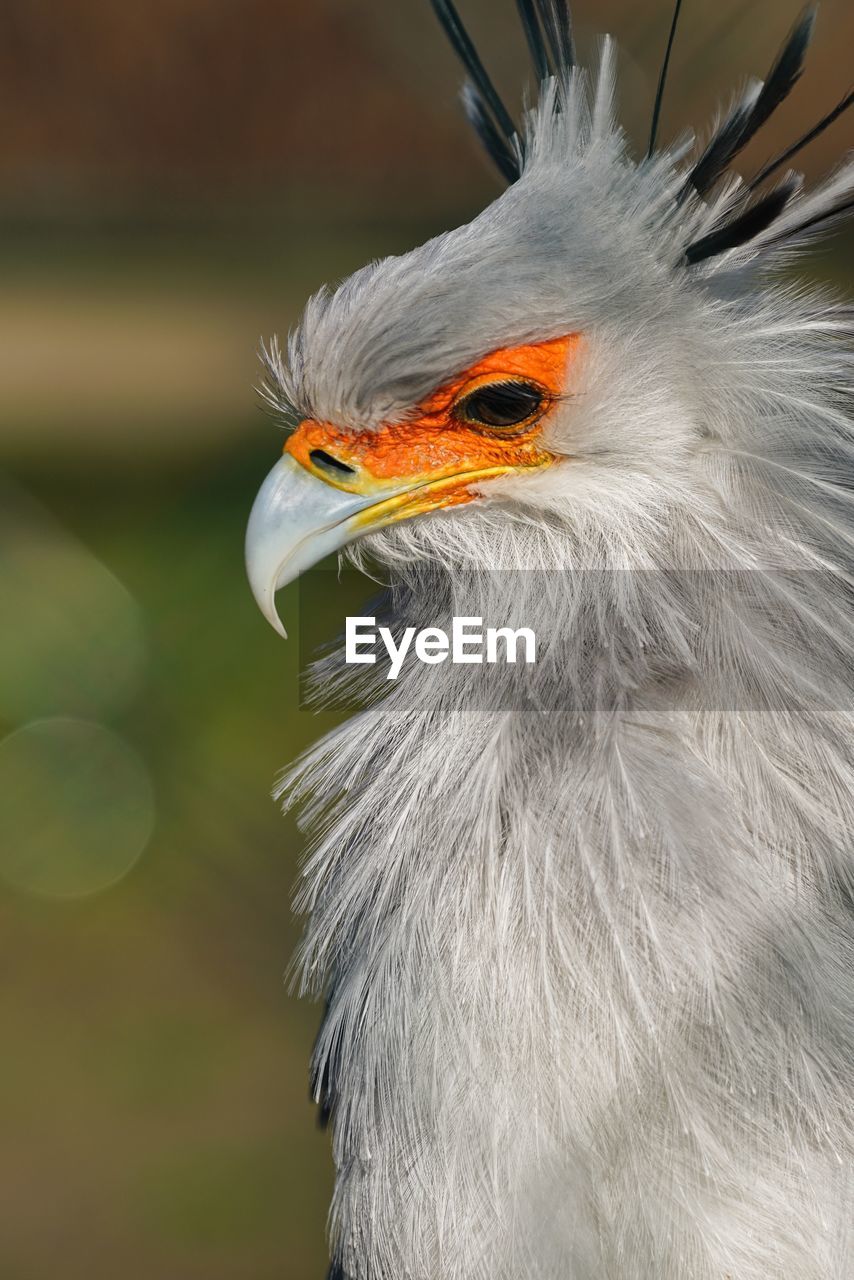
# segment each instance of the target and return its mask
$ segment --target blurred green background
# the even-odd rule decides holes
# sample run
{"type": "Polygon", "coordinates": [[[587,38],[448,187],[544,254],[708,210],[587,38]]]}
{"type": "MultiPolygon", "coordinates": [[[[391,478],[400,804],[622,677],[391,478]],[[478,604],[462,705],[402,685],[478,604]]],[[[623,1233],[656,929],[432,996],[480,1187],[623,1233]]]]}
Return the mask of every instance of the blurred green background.
{"type": "MultiPolygon", "coordinates": [[[[319,1280],[332,1163],[307,1098],[307,1062],[319,1011],[290,997],[283,977],[299,931],[288,910],[301,839],[268,798],[274,775],[333,721],[298,708],[297,589],[282,604],[294,641],[279,641],[252,603],[242,573],[242,529],[257,486],[282,447],[279,429],[261,414],[253,389],[258,339],[289,329],[309,291],[378,255],[399,251],[471,215],[498,190],[468,137],[454,99],[459,75],[424,0],[151,0],[145,7],[83,0],[2,0],[0,7],[0,269],[0,948],[2,952],[0,1087],[0,1280],[91,1277],[319,1280]]],[[[663,137],[707,121],[715,103],[749,72],[763,73],[797,7],[795,2],[687,4],[663,120],[663,137]]],[[[643,140],[670,11],[656,0],[591,0],[576,5],[582,51],[605,29],[621,42],[623,113],[635,142],[643,140]]],[[[809,76],[771,127],[758,160],[815,121],[847,88],[854,22],[849,0],[824,0],[809,76]]],[[[465,0],[463,6],[503,86],[519,87],[524,60],[511,0],[465,0]]],[[[821,173],[851,141],[844,121],[809,152],[804,168],[821,173]]],[[[852,255],[845,242],[813,259],[821,277],[850,284],[852,255]]],[[[328,593],[308,587],[300,602],[334,624],[328,593]]]]}

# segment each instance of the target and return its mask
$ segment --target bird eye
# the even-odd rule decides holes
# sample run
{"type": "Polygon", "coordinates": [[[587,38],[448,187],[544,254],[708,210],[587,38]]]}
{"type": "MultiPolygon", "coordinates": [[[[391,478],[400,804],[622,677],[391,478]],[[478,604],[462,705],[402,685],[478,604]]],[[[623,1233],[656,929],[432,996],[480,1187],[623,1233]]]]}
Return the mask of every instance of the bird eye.
{"type": "Polygon", "coordinates": [[[461,400],[455,407],[455,416],[463,422],[497,428],[504,428],[522,424],[534,417],[543,406],[546,397],[541,389],[529,383],[518,381],[507,381],[479,387],[461,400]]]}

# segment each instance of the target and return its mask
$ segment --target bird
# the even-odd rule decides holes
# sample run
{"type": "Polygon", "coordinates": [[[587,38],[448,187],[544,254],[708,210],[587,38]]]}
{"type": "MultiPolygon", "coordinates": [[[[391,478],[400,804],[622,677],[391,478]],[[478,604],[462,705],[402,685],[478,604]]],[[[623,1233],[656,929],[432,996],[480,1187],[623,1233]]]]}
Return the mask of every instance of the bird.
{"type": "Polygon", "coordinates": [[[673,10],[647,147],[635,149],[618,122],[614,42],[603,37],[589,67],[579,64],[572,15],[563,0],[516,0],[537,89],[511,114],[452,0],[431,3],[464,69],[463,106],[503,186],[475,218],[314,295],[287,341],[264,346],[262,394],[286,432],[283,453],[257,491],[246,534],[247,576],[262,613],[282,635],[276,592],[330,554],[375,577],[386,628],[451,631],[456,618],[531,629],[538,641],[535,663],[422,662],[410,652],[394,680],[380,658],[354,665],[337,644],[313,669],[317,696],[354,695],[355,712],[282,774],[275,795],[299,811],[307,842],[294,901],[306,924],[294,968],[301,993],[326,1000],[311,1066],[311,1093],[331,1131],[336,1178],[329,1223],[332,1280],[844,1280],[854,1274],[854,740],[852,305],[799,267],[804,254],[853,209],[854,161],[808,186],[791,163],[852,104],[852,93],[753,174],[743,152],[800,82],[817,12],[800,12],[764,79],[750,80],[706,134],[660,143],[662,107],[682,0],[673,10]]]}

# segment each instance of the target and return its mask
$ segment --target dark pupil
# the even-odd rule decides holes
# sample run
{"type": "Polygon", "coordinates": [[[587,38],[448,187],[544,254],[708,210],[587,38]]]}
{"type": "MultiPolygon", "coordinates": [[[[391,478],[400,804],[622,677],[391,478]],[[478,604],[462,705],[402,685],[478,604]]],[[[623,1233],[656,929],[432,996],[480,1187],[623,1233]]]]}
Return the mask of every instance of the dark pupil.
{"type": "Polygon", "coordinates": [[[497,427],[504,427],[517,424],[529,418],[542,404],[542,394],[538,389],[523,383],[506,383],[483,387],[473,392],[462,404],[464,417],[470,421],[497,427]]]}

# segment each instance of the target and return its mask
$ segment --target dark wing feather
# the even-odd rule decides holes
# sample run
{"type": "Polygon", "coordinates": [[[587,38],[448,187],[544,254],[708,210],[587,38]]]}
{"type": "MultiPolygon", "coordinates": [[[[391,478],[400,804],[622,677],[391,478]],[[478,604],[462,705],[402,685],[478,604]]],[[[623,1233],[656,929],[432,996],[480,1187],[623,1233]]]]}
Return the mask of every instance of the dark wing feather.
{"type": "Polygon", "coordinates": [[[748,242],[765,230],[777,219],[799,187],[799,180],[793,177],[752,205],[734,219],[718,226],[705,236],[688,246],[685,253],[686,260],[692,265],[721,254],[748,242]]]}

